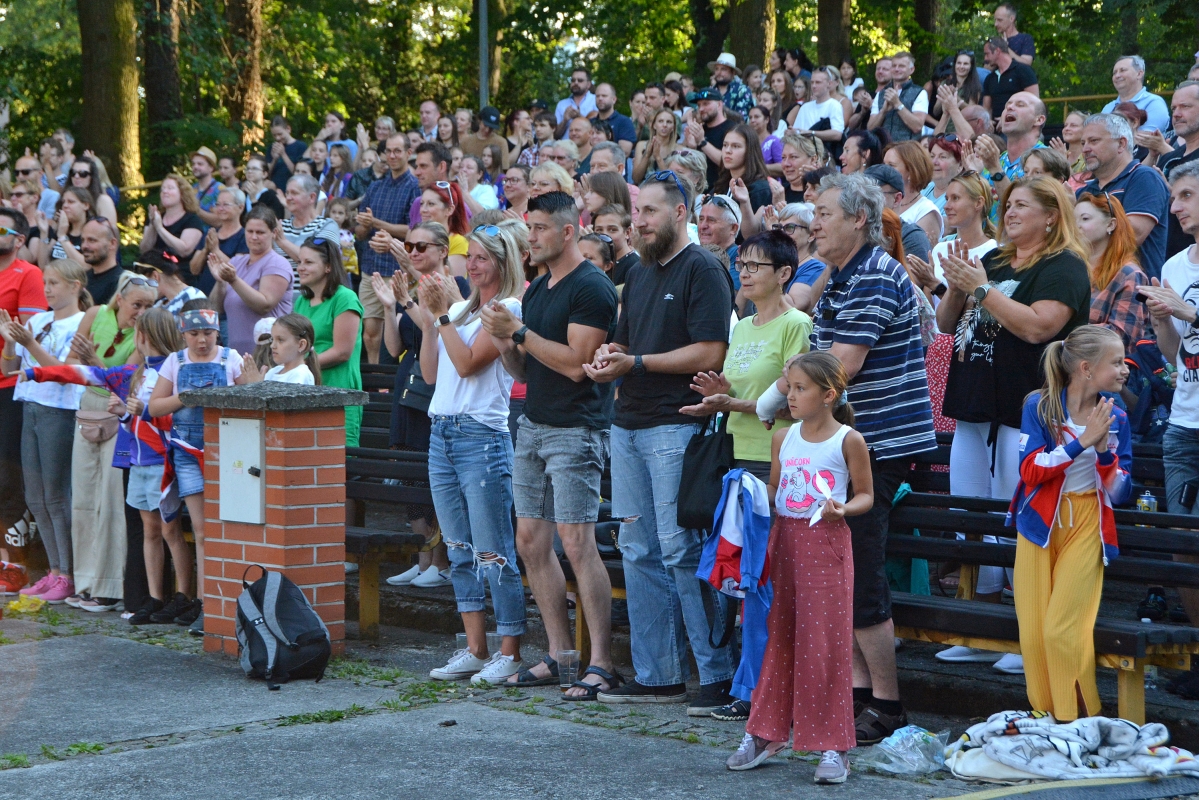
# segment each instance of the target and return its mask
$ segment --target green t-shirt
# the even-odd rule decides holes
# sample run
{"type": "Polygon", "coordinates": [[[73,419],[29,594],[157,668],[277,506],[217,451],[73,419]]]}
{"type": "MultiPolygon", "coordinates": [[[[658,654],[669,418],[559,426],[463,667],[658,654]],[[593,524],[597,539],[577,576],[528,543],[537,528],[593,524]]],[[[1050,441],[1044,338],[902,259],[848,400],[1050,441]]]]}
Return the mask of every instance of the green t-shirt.
{"type": "MultiPolygon", "coordinates": [[[[358,334],[349,359],[341,364],[321,369],[321,385],[360,390],[363,386],[360,367],[362,340],[362,327],[361,320],[364,314],[363,307],[354,291],[340,285],[332,297],[315,306],[301,294],[296,294],[293,311],[308,318],[313,324],[315,335],[314,349],[319,354],[333,347],[334,319],[344,312],[353,312],[359,316],[358,334]]],[[[346,447],[358,447],[363,408],[359,406],[346,407],[346,447]]]]}
{"type": "MultiPolygon", "coordinates": [[[[93,320],[90,334],[96,346],[96,353],[105,367],[112,367],[126,364],[135,351],[136,343],[135,329],[132,327],[119,331],[116,312],[107,306],[101,306],[93,320]],[[112,355],[107,355],[110,346],[113,350],[112,355]]],[[[105,389],[93,386],[87,388],[92,392],[105,397],[110,393],[105,389]]]]}
{"type": "MultiPolygon", "coordinates": [[[[763,326],[754,325],[754,316],[739,321],[734,328],[724,364],[724,374],[730,383],[733,396],[740,399],[757,399],[781,376],[786,363],[792,356],[809,350],[809,339],[813,326],[811,317],[791,307],[786,312],[763,326]]],[[[738,460],[770,461],[772,430],[767,430],[754,413],[733,413],[726,429],[734,436],[734,454],[738,460]]],[[[789,421],[780,421],[776,425],[791,425],[789,421]]]]}

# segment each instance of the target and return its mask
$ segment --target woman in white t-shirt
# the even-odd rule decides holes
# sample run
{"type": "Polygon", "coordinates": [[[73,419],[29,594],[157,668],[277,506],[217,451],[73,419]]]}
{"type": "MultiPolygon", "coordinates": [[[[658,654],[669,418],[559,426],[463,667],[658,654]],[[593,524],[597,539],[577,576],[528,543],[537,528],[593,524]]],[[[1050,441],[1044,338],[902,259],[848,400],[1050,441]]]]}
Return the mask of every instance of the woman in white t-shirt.
{"type": "Polygon", "coordinates": [[[502,365],[495,340],[483,330],[481,315],[485,309],[502,307],[519,318],[523,271],[517,236],[507,226],[482,226],[470,234],[466,270],[474,290],[466,301],[453,302],[459,293],[451,277],[436,273],[422,276],[418,289],[423,335],[419,362],[425,381],[435,387],[428,411],[432,421],[428,459],[430,488],[451,562],[451,578],[467,637],[467,648],[454,653],[447,664],[430,672],[434,680],[456,680],[471,677],[473,683],[498,684],[521,669],[520,640],[526,629],[524,594],[516,561],[515,538],[511,515],[513,447],[508,427],[509,400],[513,381],[502,365]],[[497,630],[503,637],[501,652],[489,654],[486,638],[485,579],[491,590],[497,630]]]}
{"type": "Polygon", "coordinates": [[[921,145],[914,140],[890,144],[884,151],[883,162],[899,172],[904,181],[903,199],[895,203],[894,209],[900,216],[902,221],[917,224],[926,232],[930,243],[940,241],[944,227],[941,213],[934,202],[923,195],[922,191],[932,179],[933,169],[931,158],[921,145]]]}

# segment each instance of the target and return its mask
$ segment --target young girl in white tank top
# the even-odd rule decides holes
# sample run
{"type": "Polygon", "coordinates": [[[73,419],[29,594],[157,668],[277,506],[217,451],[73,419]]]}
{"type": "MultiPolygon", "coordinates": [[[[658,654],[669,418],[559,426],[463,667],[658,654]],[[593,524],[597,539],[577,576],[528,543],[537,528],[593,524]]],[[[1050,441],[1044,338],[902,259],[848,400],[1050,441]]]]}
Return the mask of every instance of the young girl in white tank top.
{"type": "Polygon", "coordinates": [[[726,763],[731,770],[749,770],[783,749],[790,738],[796,751],[819,751],[824,754],[814,776],[817,784],[842,783],[849,774],[846,752],[855,746],[852,683],[853,559],[850,532],[843,518],[867,513],[873,505],[873,488],[866,442],[852,426],[853,411],[844,397],[848,380],[843,364],[828,352],[810,352],[795,357],[784,370],[788,385],[787,404],[796,425],[773,434],[770,491],[775,493],[777,516],[771,534],[768,557],[774,597],[767,618],[767,642],[742,746],[726,763]]]}

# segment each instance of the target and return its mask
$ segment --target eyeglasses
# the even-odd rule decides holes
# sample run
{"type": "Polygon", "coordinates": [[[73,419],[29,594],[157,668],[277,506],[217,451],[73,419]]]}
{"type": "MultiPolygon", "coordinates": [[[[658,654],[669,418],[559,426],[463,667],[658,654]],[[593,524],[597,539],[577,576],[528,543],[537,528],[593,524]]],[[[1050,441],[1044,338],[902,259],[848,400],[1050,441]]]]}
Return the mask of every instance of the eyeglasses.
{"type": "Polygon", "coordinates": [[[409,253],[415,251],[423,254],[431,247],[438,246],[434,243],[428,242],[405,242],[404,245],[405,250],[409,253]]]}
{"type": "Polygon", "coordinates": [[[507,184],[521,182],[524,178],[520,178],[506,176],[502,179],[502,183],[507,184]]]}
{"type": "Polygon", "coordinates": [[[787,223],[785,224],[776,224],[772,226],[772,230],[780,230],[789,236],[793,236],[796,230],[801,229],[810,232],[810,227],[808,226],[797,223],[787,223]]]}
{"type": "Polygon", "coordinates": [[[739,260],[738,265],[738,270],[751,274],[755,274],[763,267],[775,268],[774,262],[759,262],[744,260],[739,260]]]}
{"type": "Polygon", "coordinates": [[[473,233],[480,233],[480,232],[492,237],[499,235],[500,231],[500,227],[493,225],[481,225],[473,228],[473,233]]]}
{"type": "Polygon", "coordinates": [[[664,170],[652,173],[649,177],[652,180],[659,182],[673,181],[679,192],[686,198],[687,193],[674,170],[664,170]]]}

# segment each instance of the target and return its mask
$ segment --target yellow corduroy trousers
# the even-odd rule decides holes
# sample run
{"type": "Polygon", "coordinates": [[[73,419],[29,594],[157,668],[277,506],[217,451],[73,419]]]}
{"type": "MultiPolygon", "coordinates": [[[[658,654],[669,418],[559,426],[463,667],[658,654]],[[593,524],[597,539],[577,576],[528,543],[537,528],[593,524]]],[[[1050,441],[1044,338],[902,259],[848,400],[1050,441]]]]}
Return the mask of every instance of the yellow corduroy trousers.
{"type": "Polygon", "coordinates": [[[1100,700],[1096,683],[1093,631],[1101,597],[1103,580],[1102,543],[1100,531],[1099,501],[1094,491],[1061,494],[1056,521],[1045,549],[1018,536],[1013,587],[1028,698],[1034,710],[1050,712],[1060,721],[1071,721],[1100,712],[1100,700]]]}

